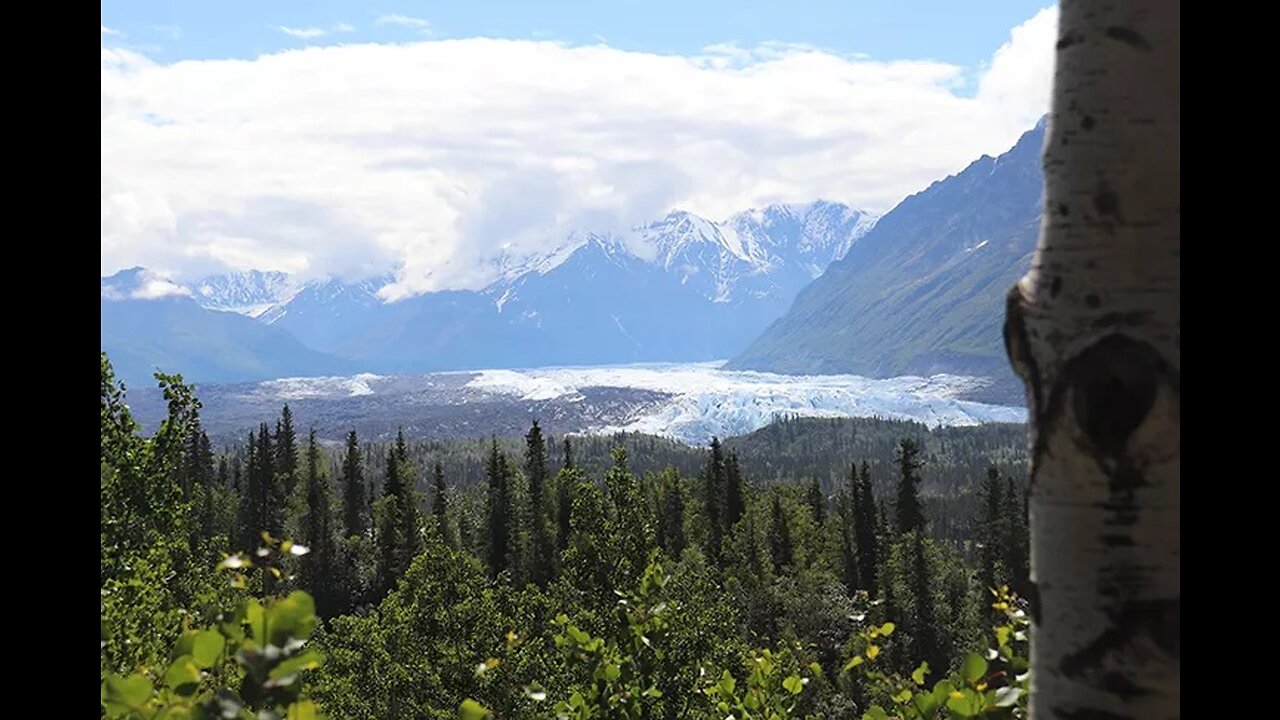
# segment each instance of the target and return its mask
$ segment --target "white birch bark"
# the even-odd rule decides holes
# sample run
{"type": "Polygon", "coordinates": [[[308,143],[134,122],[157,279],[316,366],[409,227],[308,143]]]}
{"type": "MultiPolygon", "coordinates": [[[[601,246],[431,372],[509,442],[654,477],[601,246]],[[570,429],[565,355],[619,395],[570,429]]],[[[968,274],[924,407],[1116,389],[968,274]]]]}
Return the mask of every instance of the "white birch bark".
{"type": "Polygon", "coordinates": [[[1088,720],[1177,718],[1180,713],[1180,29],[1179,0],[1061,0],[1053,99],[1043,158],[1047,190],[1039,243],[1032,269],[1010,292],[1004,332],[1010,360],[1026,384],[1031,415],[1032,653],[1031,717],[1088,720]]]}

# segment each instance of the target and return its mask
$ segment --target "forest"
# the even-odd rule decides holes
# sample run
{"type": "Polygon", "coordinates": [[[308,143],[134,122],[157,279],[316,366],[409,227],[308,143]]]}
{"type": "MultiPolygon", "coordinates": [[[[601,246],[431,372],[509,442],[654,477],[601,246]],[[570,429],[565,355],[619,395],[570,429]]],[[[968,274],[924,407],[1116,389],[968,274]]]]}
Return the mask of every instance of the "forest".
{"type": "Polygon", "coordinates": [[[200,400],[180,376],[155,375],[169,411],[153,436],[142,435],[105,353],[101,356],[101,715],[114,718],[863,718],[1026,717],[1028,681],[1026,592],[1029,573],[1024,426],[941,428],[875,419],[781,418],[758,432],[696,448],[648,435],[546,437],[535,420],[522,438],[500,438],[362,443],[354,431],[336,447],[295,426],[287,405],[237,444],[215,449],[200,426],[200,400]]]}

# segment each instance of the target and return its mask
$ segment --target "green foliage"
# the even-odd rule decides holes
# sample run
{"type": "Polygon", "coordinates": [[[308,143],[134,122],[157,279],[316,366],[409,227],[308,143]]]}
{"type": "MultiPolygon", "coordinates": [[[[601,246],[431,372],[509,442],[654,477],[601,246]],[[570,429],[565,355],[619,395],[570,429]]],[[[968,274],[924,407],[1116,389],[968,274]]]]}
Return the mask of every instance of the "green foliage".
{"type": "MultiPolygon", "coordinates": [[[[230,612],[221,613],[211,627],[183,629],[164,662],[129,674],[106,673],[100,688],[104,717],[149,720],[153,718],[242,718],[246,720],[290,720],[301,717],[322,718],[318,706],[303,693],[303,676],[324,664],[324,655],[311,648],[308,642],[318,623],[314,602],[306,592],[294,591],[286,596],[261,599],[253,596],[241,597],[230,612]]],[[[264,545],[256,554],[257,562],[244,555],[229,556],[220,566],[237,574],[233,584],[244,588],[250,584],[243,573],[257,566],[263,572],[279,571],[273,560],[304,554],[306,549],[287,541],[279,542],[264,534],[264,545]]]]}
{"type": "Polygon", "coordinates": [[[928,662],[922,662],[906,677],[879,669],[879,639],[893,634],[893,623],[866,628],[859,633],[858,651],[844,666],[845,672],[856,672],[866,680],[874,700],[863,715],[863,720],[927,720],[983,717],[990,718],[1027,718],[1030,684],[1027,656],[1027,633],[1030,625],[1022,602],[1005,587],[994,591],[996,601],[991,605],[1003,620],[992,629],[994,642],[984,653],[970,652],[964,655],[955,671],[929,688],[926,680],[932,669],[928,662]]]}
{"type": "Polygon", "coordinates": [[[1003,472],[1015,467],[1020,450],[1001,446],[1013,433],[995,427],[933,431],[880,421],[784,421],[758,433],[699,450],[637,435],[565,439],[562,455],[536,425],[522,438],[410,443],[401,433],[390,443],[361,446],[351,433],[344,451],[330,455],[313,436],[298,457],[291,413],[261,425],[240,444],[215,453],[200,423],[199,402],[178,377],[159,376],[170,410],[154,437],[141,437],[104,355],[102,402],[102,702],[110,717],[210,717],[228,707],[232,717],[314,717],[322,705],[334,718],[676,718],[1020,717],[1026,706],[1026,619],[1012,593],[1001,589],[994,609],[983,604],[987,586],[1025,579],[1025,506],[1003,472]],[[227,557],[226,568],[254,570],[228,583],[210,567],[232,543],[258,541],[263,529],[283,528],[310,548],[268,540],[263,554],[227,557]],[[899,536],[885,522],[913,492],[919,514],[912,532],[899,536]],[[416,498],[416,467],[434,468],[431,503],[416,498]],[[899,469],[899,501],[876,502],[893,481],[891,463],[899,469]],[[978,493],[979,472],[959,481],[964,469],[998,467],[978,493]],[[989,649],[982,638],[992,616],[1001,620],[989,649]],[[822,488],[836,489],[830,507],[822,488]]]}

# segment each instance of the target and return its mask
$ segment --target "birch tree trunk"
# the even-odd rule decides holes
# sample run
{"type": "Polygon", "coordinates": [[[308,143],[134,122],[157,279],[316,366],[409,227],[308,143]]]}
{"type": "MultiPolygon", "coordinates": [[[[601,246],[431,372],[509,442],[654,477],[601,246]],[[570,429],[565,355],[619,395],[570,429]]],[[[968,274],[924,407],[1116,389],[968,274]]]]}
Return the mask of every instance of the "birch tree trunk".
{"type": "Polygon", "coordinates": [[[1045,205],[1037,254],[1030,272],[1010,291],[1004,332],[1009,359],[1026,384],[1031,417],[1030,454],[1032,561],[1032,717],[1106,720],[1176,718],[1180,713],[1180,29],[1179,0],[1061,0],[1053,101],[1043,158],[1046,182],[1045,205]]]}

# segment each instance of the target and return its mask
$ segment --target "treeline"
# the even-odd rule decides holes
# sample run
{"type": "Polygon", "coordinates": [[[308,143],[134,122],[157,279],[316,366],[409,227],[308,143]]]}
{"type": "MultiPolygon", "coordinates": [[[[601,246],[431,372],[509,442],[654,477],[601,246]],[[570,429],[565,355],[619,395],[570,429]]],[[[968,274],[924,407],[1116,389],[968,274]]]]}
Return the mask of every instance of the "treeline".
{"type": "MultiPolygon", "coordinates": [[[[535,421],[523,439],[468,442],[362,444],[353,432],[336,452],[321,446],[312,432],[301,440],[287,406],[235,448],[216,454],[199,424],[199,403],[177,378],[161,377],[171,415],[152,439],[140,438],[103,356],[103,677],[163,665],[188,607],[208,608],[193,619],[216,623],[236,591],[278,596],[303,589],[322,619],[312,643],[327,657],[310,682],[311,694],[333,717],[456,717],[460,702],[471,697],[501,717],[549,717],[546,697],[580,701],[626,680],[623,664],[644,678],[642,713],[604,717],[704,717],[735,687],[703,688],[703,678],[759,666],[763,647],[788,683],[789,717],[850,717],[882,699],[883,683],[851,672],[850,654],[876,661],[884,676],[909,676],[927,664],[935,676],[962,670],[959,658],[982,646],[993,619],[990,588],[1008,585],[1018,592],[1027,582],[1027,537],[1021,486],[1000,468],[1017,464],[1020,450],[1000,445],[1000,430],[931,431],[921,426],[890,441],[883,422],[783,421],[758,433],[697,452],[654,437],[547,438],[535,421]],[[235,549],[261,546],[264,534],[295,541],[280,563],[239,589],[226,587],[208,569],[235,549]],[[967,481],[936,474],[938,498],[974,496],[976,512],[937,537],[924,474],[932,467],[982,469],[967,481]],[[624,661],[589,663],[623,628],[640,633],[624,661]],[[844,456],[838,477],[823,465],[851,446],[867,452],[844,456]],[[660,635],[662,651],[641,663],[639,659],[660,635]],[[457,470],[482,462],[480,482],[457,470]],[[816,462],[807,472],[796,447],[806,448],[816,462]],[[888,628],[874,646],[868,645],[868,628],[888,628]],[[641,616],[620,598],[648,608],[641,616]]],[[[747,673],[748,683],[766,683],[765,675],[747,673]]]]}

